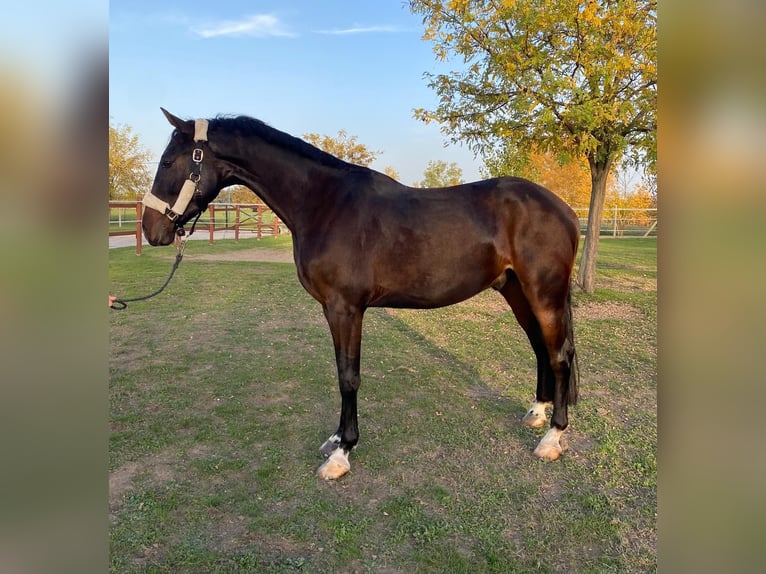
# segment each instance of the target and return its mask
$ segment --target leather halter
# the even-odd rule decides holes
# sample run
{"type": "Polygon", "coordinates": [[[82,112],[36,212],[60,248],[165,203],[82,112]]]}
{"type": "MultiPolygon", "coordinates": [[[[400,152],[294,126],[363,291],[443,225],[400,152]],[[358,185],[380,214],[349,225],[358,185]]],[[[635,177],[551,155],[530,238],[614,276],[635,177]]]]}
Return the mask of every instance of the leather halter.
{"type": "MultiPolygon", "coordinates": [[[[153,209],[167,216],[177,228],[181,228],[177,222],[179,218],[185,211],[194,195],[198,193],[199,182],[201,178],[201,165],[204,154],[201,147],[195,147],[192,152],[193,169],[188,178],[184,182],[178,197],[172,207],[165,201],[152,194],[151,190],[144,195],[142,202],[145,207],[153,209]]],[[[204,119],[195,119],[195,128],[194,142],[208,142],[207,135],[208,121],[204,119]]]]}

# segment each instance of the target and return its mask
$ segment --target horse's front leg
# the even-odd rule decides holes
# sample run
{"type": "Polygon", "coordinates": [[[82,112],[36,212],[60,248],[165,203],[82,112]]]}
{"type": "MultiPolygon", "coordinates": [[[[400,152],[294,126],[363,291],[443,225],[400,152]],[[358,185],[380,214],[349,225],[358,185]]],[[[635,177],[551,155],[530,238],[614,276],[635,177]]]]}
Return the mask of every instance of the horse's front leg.
{"type": "Polygon", "coordinates": [[[342,302],[324,305],[324,312],[330,328],[334,342],[340,394],[342,403],[338,430],[319,449],[327,459],[319,468],[317,473],[319,477],[328,480],[340,478],[350,470],[349,453],[358,441],[359,435],[357,413],[357,394],[360,383],[360,357],[363,313],[365,309],[342,302]]]}

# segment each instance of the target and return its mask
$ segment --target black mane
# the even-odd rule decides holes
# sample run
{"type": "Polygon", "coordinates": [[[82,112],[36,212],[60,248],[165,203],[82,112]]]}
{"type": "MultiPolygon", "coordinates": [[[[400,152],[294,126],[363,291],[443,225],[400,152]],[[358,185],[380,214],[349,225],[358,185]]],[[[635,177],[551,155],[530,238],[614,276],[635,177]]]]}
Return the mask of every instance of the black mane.
{"type": "Polygon", "coordinates": [[[360,167],[342,160],[318,148],[299,138],[276,129],[258,119],[243,115],[234,117],[220,115],[210,121],[210,131],[220,130],[245,136],[256,136],[273,145],[286,149],[306,158],[330,167],[343,168],[360,167]]]}

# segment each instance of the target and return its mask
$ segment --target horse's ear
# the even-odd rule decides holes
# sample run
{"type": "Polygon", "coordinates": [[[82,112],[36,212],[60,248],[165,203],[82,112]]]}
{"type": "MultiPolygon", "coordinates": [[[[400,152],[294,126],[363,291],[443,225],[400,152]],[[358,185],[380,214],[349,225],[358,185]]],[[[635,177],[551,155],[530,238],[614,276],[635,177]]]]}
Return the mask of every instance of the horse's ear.
{"type": "Polygon", "coordinates": [[[194,131],[194,121],[187,121],[180,119],[161,107],[161,110],[171,125],[178,129],[181,132],[193,135],[194,131]]]}

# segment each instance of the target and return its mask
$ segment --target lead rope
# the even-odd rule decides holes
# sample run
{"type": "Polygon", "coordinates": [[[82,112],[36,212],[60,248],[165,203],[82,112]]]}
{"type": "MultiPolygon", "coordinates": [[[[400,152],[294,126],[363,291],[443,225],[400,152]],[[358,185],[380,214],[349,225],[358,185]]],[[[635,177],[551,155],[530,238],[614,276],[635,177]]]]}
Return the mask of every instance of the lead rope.
{"type": "Polygon", "coordinates": [[[128,302],[133,302],[147,300],[161,293],[166,288],[179,266],[182,259],[185,248],[189,238],[193,233],[197,223],[202,213],[200,211],[193,222],[192,227],[188,235],[181,239],[180,238],[176,256],[169,275],[160,288],[150,294],[143,296],[131,298],[115,298],[109,297],[109,307],[116,310],[122,310],[126,308],[128,302]]]}

